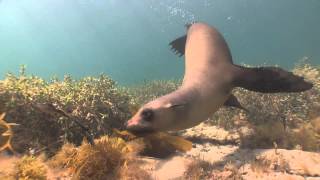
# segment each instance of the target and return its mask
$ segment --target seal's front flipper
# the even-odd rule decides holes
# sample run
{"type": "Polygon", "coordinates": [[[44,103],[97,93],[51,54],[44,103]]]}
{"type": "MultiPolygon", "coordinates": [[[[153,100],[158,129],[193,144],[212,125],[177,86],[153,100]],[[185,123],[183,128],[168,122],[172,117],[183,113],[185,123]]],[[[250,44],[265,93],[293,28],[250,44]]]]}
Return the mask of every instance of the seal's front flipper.
{"type": "Polygon", "coordinates": [[[232,93],[226,101],[225,100],[224,106],[231,107],[235,107],[243,110],[248,112],[248,110],[241,105],[236,97],[235,97],[232,93]]]}
{"type": "Polygon", "coordinates": [[[303,77],[295,75],[291,72],[289,72],[277,67],[264,67],[250,68],[239,66],[234,66],[234,85],[237,87],[241,87],[249,90],[254,91],[265,93],[291,92],[300,92],[308,90],[313,87],[312,83],[306,82],[303,77]]]}
{"type": "Polygon", "coordinates": [[[185,54],[185,49],[187,37],[187,35],[183,35],[185,36],[182,36],[178,38],[171,42],[170,42],[169,46],[170,45],[172,50],[178,55],[181,57],[182,56],[185,54]]]}
{"type": "MultiPolygon", "coordinates": [[[[185,36],[182,36],[176,39],[169,43],[169,44],[171,47],[171,48],[175,53],[175,54],[179,55],[180,58],[181,56],[185,55],[185,48],[187,39],[187,35],[183,35],[185,36]]],[[[195,23],[197,22],[195,21],[193,21],[193,22],[185,24],[185,26],[187,30],[188,31],[191,26],[195,23]]]]}

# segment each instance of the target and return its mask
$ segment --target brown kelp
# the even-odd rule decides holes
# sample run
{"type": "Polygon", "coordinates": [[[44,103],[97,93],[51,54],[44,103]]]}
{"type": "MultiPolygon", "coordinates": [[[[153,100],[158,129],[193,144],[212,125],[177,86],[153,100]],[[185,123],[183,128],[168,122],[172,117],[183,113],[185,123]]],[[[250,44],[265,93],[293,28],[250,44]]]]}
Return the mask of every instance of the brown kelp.
{"type": "Polygon", "coordinates": [[[12,149],[11,141],[13,133],[12,128],[11,126],[16,125],[18,124],[12,123],[8,123],[4,120],[5,114],[6,113],[4,113],[0,115],[0,152],[6,149],[12,151],[10,152],[14,152],[13,147],[12,149]]]}
{"type": "Polygon", "coordinates": [[[81,146],[77,147],[70,144],[65,144],[62,148],[52,159],[50,163],[53,167],[67,168],[72,175],[74,180],[75,179],[79,180],[84,179],[131,179],[134,177],[140,179],[150,179],[150,175],[146,172],[137,166],[136,166],[138,162],[135,158],[137,148],[133,147],[126,143],[123,139],[115,137],[104,136],[100,138],[95,140],[95,145],[93,146],[84,141],[81,146]],[[134,174],[130,168],[134,167],[134,174]]]}
{"type": "Polygon", "coordinates": [[[125,131],[119,131],[115,129],[114,128],[115,135],[120,137],[128,142],[134,142],[139,144],[144,147],[141,151],[141,154],[160,158],[165,157],[175,152],[176,151],[185,152],[189,151],[192,147],[192,142],[185,139],[181,137],[177,136],[170,135],[169,133],[163,132],[153,132],[136,134],[131,132],[125,131]]]}
{"type": "Polygon", "coordinates": [[[47,168],[43,161],[41,159],[31,156],[25,156],[21,158],[15,165],[14,171],[12,176],[16,179],[31,180],[36,180],[34,179],[41,180],[46,180],[47,178],[47,168]]]}
{"type": "Polygon", "coordinates": [[[41,157],[28,156],[26,155],[19,158],[17,157],[6,158],[3,162],[4,163],[8,163],[5,167],[4,169],[0,169],[0,179],[5,180],[18,180],[16,179],[23,180],[47,180],[48,170],[47,166],[41,157]]]}
{"type": "Polygon", "coordinates": [[[163,152],[163,150],[172,148],[175,150],[186,151],[190,149],[192,144],[190,142],[178,137],[168,135],[164,133],[152,133],[139,136],[134,135],[126,131],[121,131],[115,130],[115,136],[104,136],[95,140],[95,144],[91,145],[84,141],[81,146],[77,147],[75,145],[68,143],[62,146],[61,150],[49,161],[50,166],[56,168],[62,168],[67,170],[74,179],[151,179],[150,174],[139,167],[140,162],[137,155],[146,150],[154,152],[158,152],[157,155],[163,152]],[[157,145],[162,143],[162,145],[157,145]]]}

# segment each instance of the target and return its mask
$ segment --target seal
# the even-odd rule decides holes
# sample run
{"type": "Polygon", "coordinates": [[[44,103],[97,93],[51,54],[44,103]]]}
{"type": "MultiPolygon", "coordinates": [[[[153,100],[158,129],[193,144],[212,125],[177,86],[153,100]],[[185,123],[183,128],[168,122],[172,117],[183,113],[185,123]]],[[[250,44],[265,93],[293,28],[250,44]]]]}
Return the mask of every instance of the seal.
{"type": "Polygon", "coordinates": [[[251,91],[266,93],[289,92],[299,92],[311,89],[313,85],[305,80],[301,77],[277,67],[258,67],[250,68],[233,64],[231,53],[226,42],[223,37],[215,28],[203,23],[195,23],[191,25],[187,25],[187,35],[178,38],[170,43],[173,50],[180,56],[185,56],[185,72],[182,84],[177,90],[149,102],[141,107],[138,111],[126,124],[127,130],[136,132],[157,131],[163,131],[180,130],[192,127],[200,123],[208,118],[222,106],[231,106],[245,109],[240,104],[235,96],[231,92],[234,87],[241,87],[251,91]]]}

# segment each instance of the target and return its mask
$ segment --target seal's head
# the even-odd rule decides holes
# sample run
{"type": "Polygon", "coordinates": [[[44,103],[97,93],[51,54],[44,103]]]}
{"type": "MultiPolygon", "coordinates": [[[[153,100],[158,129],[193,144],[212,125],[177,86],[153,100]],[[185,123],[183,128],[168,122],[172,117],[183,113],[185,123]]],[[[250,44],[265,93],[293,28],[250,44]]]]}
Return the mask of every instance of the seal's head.
{"type": "Polygon", "coordinates": [[[177,119],[180,119],[183,109],[183,105],[181,104],[173,104],[169,102],[164,102],[160,100],[155,100],[148,103],[139,109],[137,113],[126,123],[126,126],[127,130],[135,132],[165,131],[175,129],[173,128],[177,119]]]}

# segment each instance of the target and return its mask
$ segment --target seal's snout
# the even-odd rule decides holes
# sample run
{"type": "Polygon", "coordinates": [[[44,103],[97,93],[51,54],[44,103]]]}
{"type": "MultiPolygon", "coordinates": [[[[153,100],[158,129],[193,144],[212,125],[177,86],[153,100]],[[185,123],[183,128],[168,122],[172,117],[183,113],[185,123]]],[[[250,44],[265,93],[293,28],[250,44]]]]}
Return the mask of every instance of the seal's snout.
{"type": "Polygon", "coordinates": [[[140,125],[141,126],[139,122],[139,119],[138,119],[134,117],[130,119],[125,123],[125,125],[126,129],[130,131],[133,131],[139,129],[140,125]]]}
{"type": "Polygon", "coordinates": [[[134,118],[133,118],[129,120],[125,123],[126,128],[129,129],[136,126],[139,126],[139,120],[134,118]]]}
{"type": "Polygon", "coordinates": [[[126,122],[126,125],[125,123],[126,130],[133,132],[138,132],[140,133],[153,131],[151,127],[151,126],[144,122],[141,118],[134,117],[132,118],[126,122]]]}

